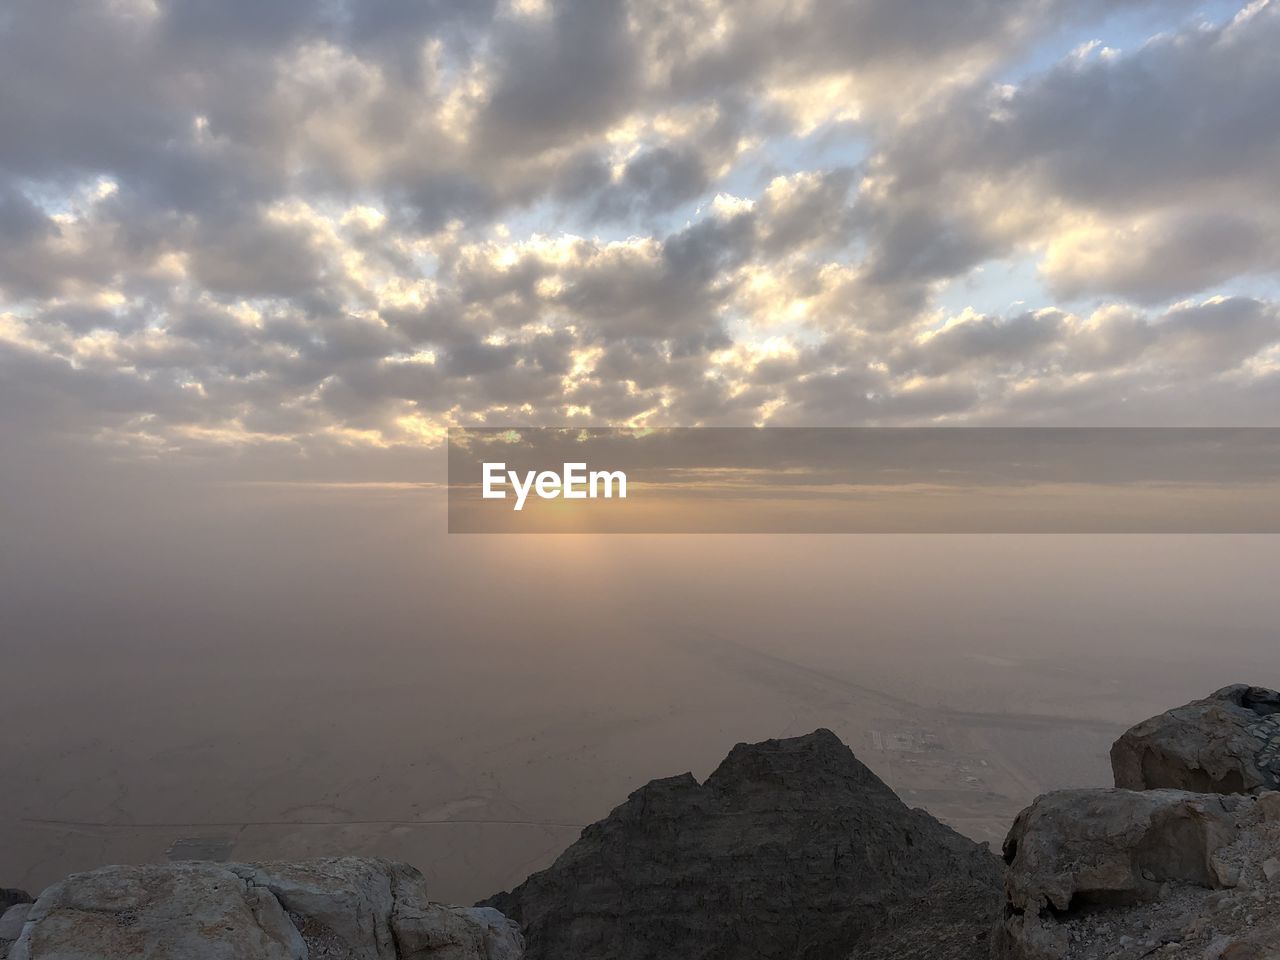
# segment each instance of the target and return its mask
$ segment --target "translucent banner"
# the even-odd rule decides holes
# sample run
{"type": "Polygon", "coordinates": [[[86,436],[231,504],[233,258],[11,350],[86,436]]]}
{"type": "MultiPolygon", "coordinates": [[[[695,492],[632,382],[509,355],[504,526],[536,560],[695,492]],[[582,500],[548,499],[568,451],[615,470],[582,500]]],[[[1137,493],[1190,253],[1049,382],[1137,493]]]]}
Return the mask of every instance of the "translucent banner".
{"type": "Polygon", "coordinates": [[[449,530],[458,533],[1280,533],[1280,428],[665,428],[661,429],[468,428],[449,431],[449,530]]]}

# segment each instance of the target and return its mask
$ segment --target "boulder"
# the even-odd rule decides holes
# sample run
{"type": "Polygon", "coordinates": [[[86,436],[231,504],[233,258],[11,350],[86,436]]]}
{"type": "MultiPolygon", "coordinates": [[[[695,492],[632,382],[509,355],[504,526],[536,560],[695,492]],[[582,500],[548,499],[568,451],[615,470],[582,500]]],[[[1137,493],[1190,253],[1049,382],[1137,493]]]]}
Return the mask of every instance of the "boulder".
{"type": "Polygon", "coordinates": [[[1234,838],[1236,799],[1170,790],[1142,791],[1087,788],[1057,791],[1042,796],[1017,816],[1003,847],[1008,903],[1018,912],[1051,910],[1060,914],[1092,906],[1123,906],[1155,899],[1163,882],[1174,881],[1210,886],[1223,885],[1213,865],[1214,854],[1234,838]]]}
{"type": "Polygon", "coordinates": [[[116,866],[73,876],[45,891],[32,907],[10,952],[8,960],[77,960],[117,956],[161,960],[435,960],[521,960],[524,946],[518,927],[494,909],[447,906],[429,901],[421,873],[404,863],[370,858],[332,858],[309,861],[248,864],[195,862],[145,866],[116,866]]]}
{"type": "Polygon", "coordinates": [[[30,908],[32,898],[23,890],[11,888],[0,888],[0,958],[5,958],[10,944],[18,938],[30,908]]]}
{"type": "Polygon", "coordinates": [[[1110,753],[1116,787],[1137,790],[1169,788],[1205,793],[1253,793],[1280,788],[1280,692],[1260,687],[1233,684],[1207,697],[1168,711],[1134,726],[1117,740],[1110,753]]]}
{"type": "Polygon", "coordinates": [[[32,907],[21,935],[10,949],[9,960],[102,960],[105,956],[155,960],[308,960],[303,939],[277,900],[266,891],[249,884],[219,865],[203,863],[177,863],[158,866],[116,866],[75,875],[45,890],[32,907]]]}
{"type": "Polygon", "coordinates": [[[986,960],[990,930],[999,906],[1000,863],[988,850],[949,829],[923,811],[910,809],[827,729],[800,737],[737,745],[704,783],[687,774],[650,782],[581,836],[551,867],[487,902],[521,923],[533,960],[646,960],[669,957],[684,960],[789,960],[911,958],[986,960]]]}
{"type": "Polygon", "coordinates": [[[10,945],[20,936],[31,907],[31,903],[17,903],[4,910],[0,915],[0,958],[6,957],[10,945]]]}
{"type": "Polygon", "coordinates": [[[405,902],[398,905],[393,920],[400,960],[472,960],[477,957],[486,960],[520,960],[524,957],[523,941],[517,925],[493,908],[461,908],[426,902],[405,902]]]}
{"type": "Polygon", "coordinates": [[[1199,943],[1187,953],[1181,952],[1183,942],[1237,925],[1239,937],[1227,942],[1244,944],[1254,934],[1248,916],[1265,876],[1265,859],[1280,846],[1280,826],[1268,820],[1268,806],[1255,797],[1188,793],[1174,790],[1077,789],[1044,794],[1018,816],[1003,846],[1007,868],[1005,910],[994,939],[993,956],[999,960],[1059,960],[1063,958],[1144,956],[1159,949],[1161,957],[1200,956],[1206,947],[1199,943]],[[1196,916],[1213,917],[1199,931],[1186,926],[1196,916]]]}
{"type": "Polygon", "coordinates": [[[327,946],[340,946],[349,960],[398,960],[391,920],[397,892],[405,892],[414,900],[427,900],[421,875],[406,865],[383,860],[348,857],[295,862],[276,862],[256,864],[229,864],[227,868],[250,885],[266,889],[294,919],[304,934],[314,940],[324,939],[327,946]]]}
{"type": "Polygon", "coordinates": [[[269,890],[294,920],[309,947],[322,948],[330,955],[357,960],[470,960],[519,960],[524,946],[518,927],[495,909],[451,907],[428,900],[423,875],[406,864],[387,860],[348,857],[307,861],[229,865],[229,869],[249,883],[269,890]]]}

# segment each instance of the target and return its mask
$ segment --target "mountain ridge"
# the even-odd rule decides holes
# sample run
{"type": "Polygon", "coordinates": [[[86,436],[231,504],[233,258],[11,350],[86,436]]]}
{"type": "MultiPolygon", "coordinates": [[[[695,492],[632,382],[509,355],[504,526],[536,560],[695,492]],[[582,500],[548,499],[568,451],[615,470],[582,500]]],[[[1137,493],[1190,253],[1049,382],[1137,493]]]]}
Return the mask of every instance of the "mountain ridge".
{"type": "Polygon", "coordinates": [[[708,959],[741,956],[842,960],[893,916],[899,929],[926,922],[935,935],[943,925],[948,935],[933,945],[931,957],[984,958],[985,941],[999,898],[1001,871],[996,856],[921,811],[909,808],[829,730],[822,728],[804,736],[736,745],[702,784],[690,774],[650,781],[579,837],[553,864],[515,888],[482,901],[522,924],[529,958],[632,958],[666,956],[708,959]],[[943,916],[938,903],[961,905],[943,916]],[[931,899],[930,910],[912,910],[931,899]]]}

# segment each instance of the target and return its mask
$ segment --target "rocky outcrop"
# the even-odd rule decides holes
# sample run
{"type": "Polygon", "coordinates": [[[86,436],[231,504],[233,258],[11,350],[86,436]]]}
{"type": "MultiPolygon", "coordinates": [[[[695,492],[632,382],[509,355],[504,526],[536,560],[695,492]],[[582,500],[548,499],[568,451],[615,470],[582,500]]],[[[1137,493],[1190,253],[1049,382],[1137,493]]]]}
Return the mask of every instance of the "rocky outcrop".
{"type": "Polygon", "coordinates": [[[303,960],[306,950],[300,935],[280,905],[265,891],[253,888],[226,871],[213,865],[185,863],[156,867],[111,867],[73,876],[45,891],[32,907],[20,937],[10,950],[10,960],[36,960],[45,956],[77,960],[102,957],[189,958],[193,960],[239,957],[267,960],[303,960]]]}
{"type": "Polygon", "coordinates": [[[1134,960],[1151,956],[1174,960],[1273,960],[1280,957],[1280,842],[1280,792],[1253,796],[1217,796],[1165,790],[1144,792],[1105,790],[1067,790],[1043,796],[1018,817],[1004,848],[1008,863],[1006,912],[994,939],[995,960],[1134,960]]]}
{"type": "Polygon", "coordinates": [[[995,960],[1136,960],[1148,957],[1188,960],[1280,960],[1280,793],[1273,790],[1280,722],[1280,693],[1238,684],[1134,726],[1111,749],[1117,789],[1066,790],[1044,795],[1018,816],[1003,847],[1007,864],[1005,912],[992,941],[995,960]]]}
{"type": "Polygon", "coordinates": [[[828,730],[801,737],[737,746],[703,784],[690,775],[654,781],[637,791],[605,819],[591,826],[551,867],[487,902],[521,923],[534,960],[594,960],[778,958],[809,960],[860,958],[986,958],[988,934],[999,902],[1000,867],[990,852],[939,823],[923,811],[909,809],[828,730]]]}
{"type": "Polygon", "coordinates": [[[12,888],[0,888],[0,958],[5,957],[9,947],[19,936],[29,910],[32,898],[23,890],[12,888]]]}
{"type": "Polygon", "coordinates": [[[11,905],[0,914],[0,957],[5,957],[12,943],[20,936],[31,907],[31,903],[21,903],[11,905]]]}
{"type": "Polygon", "coordinates": [[[1229,870],[1216,859],[1218,852],[1237,838],[1237,816],[1245,798],[1209,796],[1169,790],[1142,792],[1113,789],[1061,790],[1041,797],[1018,816],[1004,844],[1004,857],[1010,868],[1006,877],[1006,914],[1003,928],[1004,956],[1039,960],[1065,956],[1070,942],[1068,920],[1101,909],[1155,902],[1175,883],[1212,889],[1227,886],[1229,870]]]}
{"type": "Polygon", "coordinates": [[[428,900],[422,875],[405,864],[376,859],[344,858],[291,863],[221,864],[199,862],[111,867],[73,876],[45,891],[29,909],[8,960],[97,960],[104,957],[134,957],[149,960],[461,960],[521,960],[522,943],[517,926],[494,910],[444,906],[428,900]]]}
{"type": "Polygon", "coordinates": [[[1042,796],[1018,816],[1004,844],[1004,858],[1010,867],[1006,882],[1011,902],[1017,909],[1051,909],[1059,914],[1094,906],[1128,905],[1155,899],[1165,881],[1221,885],[1212,860],[1217,851],[1236,837],[1235,815],[1241,804],[1241,798],[1206,796],[1171,790],[1137,792],[1115,789],[1062,790],[1042,796]]]}
{"type": "Polygon", "coordinates": [[[1136,790],[1171,788],[1206,793],[1252,793],[1280,788],[1280,692],[1260,687],[1237,685],[1222,688],[1208,697],[1171,710],[1134,726],[1115,743],[1110,754],[1116,786],[1136,790]]]}

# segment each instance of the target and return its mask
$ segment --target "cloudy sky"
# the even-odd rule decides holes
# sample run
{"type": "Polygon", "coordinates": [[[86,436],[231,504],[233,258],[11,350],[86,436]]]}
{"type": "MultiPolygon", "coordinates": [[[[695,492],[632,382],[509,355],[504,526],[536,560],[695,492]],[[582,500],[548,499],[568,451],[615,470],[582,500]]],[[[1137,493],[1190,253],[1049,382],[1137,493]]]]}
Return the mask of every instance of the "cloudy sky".
{"type": "Polygon", "coordinates": [[[387,450],[435,445],[448,424],[1275,424],[1280,390],[1280,4],[1111,0],[497,0],[277,0],[10,0],[0,12],[0,421],[9,440],[81,445],[119,458],[243,451],[387,450]]]}
{"type": "MultiPolygon", "coordinates": [[[[174,837],[129,826],[177,821],[274,822],[340,808],[354,818],[418,818],[433,804],[485,817],[592,821],[648,777],[711,768],[734,742],[828,726],[860,738],[866,688],[952,707],[1133,720],[1235,681],[1275,686],[1280,537],[446,537],[442,435],[449,425],[1280,425],[1280,0],[382,0],[0,0],[0,755],[22,789],[0,791],[1,884],[31,887],[107,862],[161,859],[174,837]],[[853,683],[837,695],[811,692],[823,672],[853,683]],[[98,829],[33,828],[28,818],[66,818],[98,829]]],[[[364,834],[339,826],[304,843],[290,830],[236,848],[237,859],[382,852],[430,869],[436,896],[472,898],[509,884],[562,848],[559,840],[445,832],[364,834]]],[[[1042,738],[1006,748],[1074,771],[1083,748],[1037,722],[1042,738]]],[[[1103,755],[1073,783],[1107,780],[1103,755]]]]}

